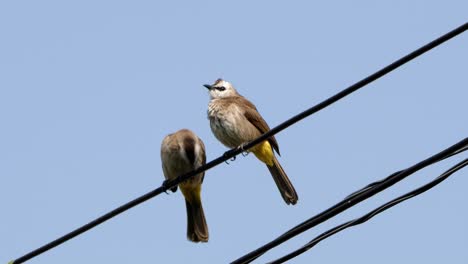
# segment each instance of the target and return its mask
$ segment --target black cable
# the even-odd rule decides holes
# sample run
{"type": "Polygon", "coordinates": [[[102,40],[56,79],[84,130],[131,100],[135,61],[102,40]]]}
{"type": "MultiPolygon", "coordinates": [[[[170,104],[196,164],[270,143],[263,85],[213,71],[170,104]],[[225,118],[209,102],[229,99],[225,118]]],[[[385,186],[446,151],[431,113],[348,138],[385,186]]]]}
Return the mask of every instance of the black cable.
{"type": "Polygon", "coordinates": [[[51,249],[87,231],[119,214],[164,192],[182,182],[199,173],[212,168],[250,148],[292,125],[316,112],[317,112],[332,104],[392,71],[406,63],[439,45],[462,33],[468,29],[468,23],[466,23],[422,47],[405,56],[371,75],[365,78],[335,95],[284,122],[252,141],[244,145],[243,148],[235,148],[228,151],[221,156],[204,165],[173,180],[165,182],[163,185],[113,210],[57,239],[30,252],[17,259],[10,262],[10,264],[17,264],[22,263],[51,249]]]}
{"type": "Polygon", "coordinates": [[[350,227],[361,224],[369,220],[380,213],[404,201],[419,195],[430,189],[434,187],[446,179],[454,173],[459,170],[468,165],[468,159],[465,159],[449,169],[439,176],[432,181],[416,189],[388,202],[381,206],[358,218],[347,222],[337,226],[321,234],[306,244],[302,247],[280,258],[268,263],[269,264],[278,264],[283,263],[309,250],[317,244],[323,240],[333,235],[350,227]]]}
{"type": "MultiPolygon", "coordinates": [[[[402,171],[399,171],[392,174],[386,178],[369,184],[363,188],[347,196],[345,199],[349,199],[348,198],[363,192],[373,187],[374,186],[383,182],[389,178],[401,172],[402,171]]],[[[438,161],[434,161],[436,162],[443,161],[441,160],[447,159],[451,157],[467,150],[468,150],[468,146],[465,147],[449,155],[438,161]]]]}
{"type": "MultiPolygon", "coordinates": [[[[345,89],[333,96],[301,113],[282,123],[244,146],[246,150],[265,140],[290,126],[295,123],[314,113],[319,111],[354,92],[366,85],[376,80],[419,56],[458,35],[462,33],[468,29],[468,22],[447,33],[427,44],[399,59],[387,66],[363,79],[345,89]]],[[[241,151],[236,152],[238,155],[241,151]]]]}
{"type": "Polygon", "coordinates": [[[245,255],[232,262],[232,264],[249,263],[262,255],[271,249],[321,223],[359,203],[388,188],[410,175],[419,170],[445,158],[452,155],[454,153],[460,153],[460,150],[467,150],[468,143],[468,139],[467,137],[454,145],[408,168],[397,172],[386,178],[380,183],[373,186],[362,191],[355,192],[355,194],[349,197],[320,213],[296,226],[272,241],[245,255]]]}

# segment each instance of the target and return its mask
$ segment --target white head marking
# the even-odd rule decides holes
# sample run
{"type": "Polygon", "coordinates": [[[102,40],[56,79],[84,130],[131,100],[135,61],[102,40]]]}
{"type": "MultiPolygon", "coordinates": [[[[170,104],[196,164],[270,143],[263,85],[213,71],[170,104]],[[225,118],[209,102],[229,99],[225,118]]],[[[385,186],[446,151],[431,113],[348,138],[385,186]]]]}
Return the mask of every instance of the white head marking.
{"type": "Polygon", "coordinates": [[[211,99],[216,99],[230,97],[238,95],[237,91],[235,89],[232,85],[232,84],[224,80],[220,79],[218,79],[211,87],[209,90],[210,95],[211,99]]]}

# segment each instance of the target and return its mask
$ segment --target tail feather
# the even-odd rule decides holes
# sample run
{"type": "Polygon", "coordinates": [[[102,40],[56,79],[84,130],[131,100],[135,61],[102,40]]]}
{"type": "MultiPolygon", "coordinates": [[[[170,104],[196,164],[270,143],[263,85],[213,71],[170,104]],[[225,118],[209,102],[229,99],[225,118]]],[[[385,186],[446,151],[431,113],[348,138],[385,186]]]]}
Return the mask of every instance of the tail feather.
{"type": "Polygon", "coordinates": [[[208,229],[201,201],[195,199],[190,202],[187,200],[185,200],[186,204],[187,218],[187,237],[190,241],[195,242],[207,242],[209,237],[208,229]]]}
{"type": "Polygon", "coordinates": [[[296,204],[298,200],[298,196],[295,189],[285,172],[276,158],[277,157],[273,157],[273,165],[271,166],[267,166],[284,200],[287,204],[292,204],[292,205],[296,204]]]}

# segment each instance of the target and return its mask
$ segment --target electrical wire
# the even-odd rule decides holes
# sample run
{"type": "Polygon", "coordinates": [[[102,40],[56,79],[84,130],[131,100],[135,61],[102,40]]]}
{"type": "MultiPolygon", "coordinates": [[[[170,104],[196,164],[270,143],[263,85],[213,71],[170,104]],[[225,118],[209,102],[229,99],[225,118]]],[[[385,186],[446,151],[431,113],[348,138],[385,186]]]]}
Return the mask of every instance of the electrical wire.
{"type": "Polygon", "coordinates": [[[347,222],[337,226],[321,234],[300,248],[286,255],[271,262],[268,262],[268,264],[278,264],[283,263],[309,250],[323,240],[329,237],[350,227],[358,225],[364,223],[380,213],[404,201],[419,195],[436,186],[449,177],[454,173],[459,170],[468,165],[468,159],[465,159],[449,169],[439,176],[432,181],[418,188],[399,197],[388,202],[381,206],[358,218],[347,222]]]}
{"type": "MultiPolygon", "coordinates": [[[[399,171],[392,174],[386,178],[372,183],[357,191],[347,196],[345,199],[347,199],[353,196],[363,192],[372,187],[383,182],[389,178],[403,171],[399,171]]],[[[438,162],[447,159],[458,154],[467,150],[468,150],[468,146],[465,146],[465,147],[458,150],[438,161],[435,162],[438,162]]]]}
{"type": "Polygon", "coordinates": [[[277,238],[266,244],[232,262],[232,264],[242,264],[249,263],[256,259],[271,249],[298,235],[344,211],[382,191],[388,188],[412,174],[434,163],[442,160],[456,153],[461,153],[460,150],[467,150],[468,142],[468,138],[464,138],[464,139],[448,148],[412,166],[408,168],[394,173],[378,183],[369,188],[365,188],[360,191],[354,193],[354,195],[349,196],[340,202],[322,212],[294,227],[277,238]]]}

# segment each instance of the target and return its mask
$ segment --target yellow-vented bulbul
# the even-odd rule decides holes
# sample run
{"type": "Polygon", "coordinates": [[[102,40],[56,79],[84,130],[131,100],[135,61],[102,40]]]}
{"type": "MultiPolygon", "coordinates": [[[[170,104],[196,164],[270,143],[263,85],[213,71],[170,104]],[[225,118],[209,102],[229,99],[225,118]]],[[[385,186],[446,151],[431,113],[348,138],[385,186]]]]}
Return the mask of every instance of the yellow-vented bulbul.
{"type": "MultiPolygon", "coordinates": [[[[210,100],[208,107],[208,117],[210,121],[210,127],[215,136],[221,143],[230,148],[234,148],[253,140],[271,129],[251,102],[239,94],[230,83],[221,79],[217,79],[213,85],[203,85],[209,90],[210,100]]],[[[271,174],[284,200],[288,204],[296,204],[298,200],[298,196],[291,182],[275,156],[274,151],[279,154],[279,147],[274,135],[266,140],[250,149],[258,159],[265,163],[271,174]]]]}
{"type": "MultiPolygon", "coordinates": [[[[182,129],[165,137],[162,142],[161,147],[161,157],[164,176],[168,180],[174,179],[181,175],[197,168],[205,164],[206,162],[205,146],[201,139],[196,136],[193,132],[187,129],[182,129]]],[[[190,241],[197,242],[207,242],[209,237],[208,229],[201,201],[201,188],[204,177],[204,172],[203,172],[183,182],[178,185],[185,199],[187,216],[187,237],[190,241]]],[[[175,193],[177,187],[170,189],[175,193]]]]}

